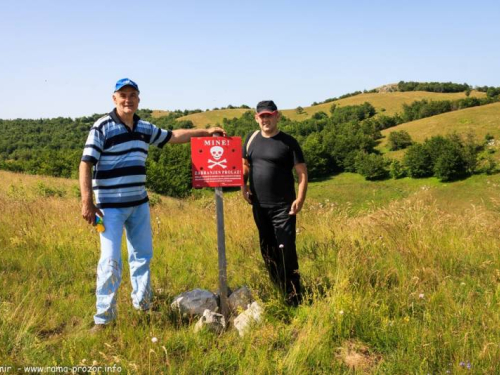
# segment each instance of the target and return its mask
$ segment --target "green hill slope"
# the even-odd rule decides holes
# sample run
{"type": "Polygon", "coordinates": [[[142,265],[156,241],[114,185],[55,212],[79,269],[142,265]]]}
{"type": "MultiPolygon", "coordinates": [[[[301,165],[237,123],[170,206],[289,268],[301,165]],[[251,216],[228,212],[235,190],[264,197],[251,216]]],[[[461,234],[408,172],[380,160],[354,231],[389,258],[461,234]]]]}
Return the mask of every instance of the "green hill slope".
{"type": "MultiPolygon", "coordinates": [[[[500,139],[500,102],[487,105],[447,113],[402,124],[382,131],[383,139],[378,149],[386,150],[388,136],[391,132],[404,130],[408,132],[414,141],[419,142],[436,135],[444,135],[455,132],[461,134],[465,134],[471,132],[475,134],[478,140],[483,139],[485,135],[489,133],[495,137],[495,139],[500,139]]],[[[403,152],[389,152],[389,155],[397,156],[403,152]]]]}
{"type": "MultiPolygon", "coordinates": [[[[402,92],[370,93],[362,94],[328,103],[308,107],[304,107],[304,113],[298,114],[295,109],[285,109],[281,111],[285,116],[293,120],[304,120],[310,118],[316,113],[322,111],[328,113],[331,106],[334,103],[340,106],[357,105],[369,102],[377,109],[378,113],[382,113],[388,115],[392,115],[401,110],[402,105],[411,103],[415,101],[425,99],[438,101],[439,100],[456,100],[465,98],[465,93],[436,93],[430,92],[416,91],[414,92],[402,92]]],[[[225,109],[227,110],[208,111],[181,117],[178,120],[191,120],[196,127],[204,127],[208,124],[222,123],[223,118],[229,118],[238,117],[249,110],[245,109],[225,109]]],[[[470,95],[476,97],[484,97],[486,93],[472,91],[470,95]]],[[[155,111],[153,116],[160,116],[167,111],[155,111]]]]}

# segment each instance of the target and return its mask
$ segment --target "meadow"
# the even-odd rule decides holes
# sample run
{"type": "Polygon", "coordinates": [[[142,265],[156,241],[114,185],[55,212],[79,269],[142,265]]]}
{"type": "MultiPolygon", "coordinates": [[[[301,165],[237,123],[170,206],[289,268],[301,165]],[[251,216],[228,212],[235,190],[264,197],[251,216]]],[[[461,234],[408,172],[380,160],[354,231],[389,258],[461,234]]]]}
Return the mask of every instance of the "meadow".
{"type": "Polygon", "coordinates": [[[500,175],[480,175],[450,184],[443,184],[434,179],[368,182],[353,174],[344,174],[311,184],[308,199],[299,217],[297,239],[301,273],[306,292],[306,301],[298,308],[287,307],[269,282],[258,249],[258,239],[249,207],[236,192],[225,192],[226,241],[229,285],[233,288],[247,284],[265,311],[264,321],[242,339],[234,329],[218,335],[205,331],[193,333],[193,324],[181,320],[168,310],[172,297],[195,287],[217,291],[217,248],[214,198],[209,189],[183,201],[152,194],[152,218],[155,255],[152,265],[152,281],[155,292],[154,313],[141,314],[133,310],[130,299],[131,291],[126,261],[118,300],[119,315],[116,325],[96,336],[89,335],[95,303],[94,290],[99,248],[98,233],[81,219],[77,184],[75,180],[23,175],[0,171],[0,364],[21,372],[25,366],[120,366],[122,373],[141,374],[494,374],[500,370],[500,220],[500,175]]]}

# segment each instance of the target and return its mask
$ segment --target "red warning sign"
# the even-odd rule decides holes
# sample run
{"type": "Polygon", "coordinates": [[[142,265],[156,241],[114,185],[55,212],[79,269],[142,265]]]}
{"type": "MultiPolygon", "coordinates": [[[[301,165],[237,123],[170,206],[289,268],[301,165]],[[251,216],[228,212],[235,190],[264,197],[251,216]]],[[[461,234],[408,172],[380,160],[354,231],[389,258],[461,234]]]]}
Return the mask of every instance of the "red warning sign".
{"type": "Polygon", "coordinates": [[[242,148],[241,141],[241,137],[197,137],[191,139],[192,177],[192,185],[194,188],[209,187],[220,187],[243,186],[243,181],[242,148]]]}

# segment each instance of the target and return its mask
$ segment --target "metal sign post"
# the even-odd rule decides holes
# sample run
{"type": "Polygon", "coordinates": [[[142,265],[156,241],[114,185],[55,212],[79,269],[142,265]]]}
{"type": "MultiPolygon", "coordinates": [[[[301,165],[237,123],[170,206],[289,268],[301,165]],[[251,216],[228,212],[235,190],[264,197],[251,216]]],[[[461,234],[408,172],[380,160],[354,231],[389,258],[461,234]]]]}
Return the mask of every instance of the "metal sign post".
{"type": "Polygon", "coordinates": [[[225,237],[224,221],[223,200],[223,187],[216,187],[215,190],[216,210],[217,230],[218,256],[219,280],[220,303],[221,313],[227,320],[228,314],[228,306],[227,302],[228,294],[227,281],[226,260],[225,237]]]}

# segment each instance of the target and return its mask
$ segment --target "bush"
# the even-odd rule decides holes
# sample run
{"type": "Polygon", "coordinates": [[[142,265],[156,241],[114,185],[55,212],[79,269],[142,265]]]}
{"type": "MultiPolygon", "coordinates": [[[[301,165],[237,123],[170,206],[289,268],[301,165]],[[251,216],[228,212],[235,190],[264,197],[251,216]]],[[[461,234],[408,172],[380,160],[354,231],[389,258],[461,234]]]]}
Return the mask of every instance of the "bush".
{"type": "Polygon", "coordinates": [[[328,117],[328,116],[325,112],[321,111],[317,112],[312,116],[312,119],[317,120],[327,119],[328,117]]]}
{"type": "Polygon", "coordinates": [[[451,181],[465,177],[468,173],[467,168],[467,162],[464,154],[463,149],[459,143],[448,140],[447,141],[442,148],[439,156],[435,162],[433,170],[435,176],[439,178],[442,181],[451,181]]]}
{"type": "Polygon", "coordinates": [[[401,178],[406,177],[406,171],[403,164],[398,160],[392,160],[389,171],[390,175],[393,179],[397,179],[401,178]]]}
{"type": "Polygon", "coordinates": [[[478,172],[483,173],[488,175],[492,175],[498,171],[497,167],[497,163],[495,159],[490,155],[484,155],[479,159],[478,168],[478,172]]]}
{"type": "Polygon", "coordinates": [[[446,137],[440,136],[435,136],[425,141],[424,144],[416,144],[410,147],[405,155],[404,162],[411,177],[421,177],[436,176],[442,181],[450,181],[462,178],[476,172],[478,161],[478,155],[482,148],[479,144],[476,143],[472,135],[467,135],[464,141],[458,134],[451,134],[446,137]]]}
{"type": "Polygon", "coordinates": [[[182,145],[174,145],[161,149],[151,148],[146,164],[148,177],[146,183],[147,188],[156,193],[176,197],[184,197],[190,194],[191,190],[191,172],[190,149],[189,145],[184,144],[182,145]]]}
{"type": "Polygon", "coordinates": [[[65,190],[64,190],[60,188],[48,186],[46,185],[42,182],[38,182],[37,186],[36,187],[36,191],[39,196],[46,197],[64,197],[66,194],[65,190]]]}
{"type": "Polygon", "coordinates": [[[404,158],[404,165],[407,169],[408,173],[410,177],[415,178],[429,177],[433,175],[432,160],[428,150],[424,145],[420,144],[414,144],[408,148],[404,158]]]}
{"type": "Polygon", "coordinates": [[[364,152],[359,152],[355,159],[355,164],[356,172],[362,175],[368,180],[378,180],[383,179],[388,177],[389,172],[387,169],[388,161],[384,159],[382,155],[371,153],[373,154],[368,154],[364,152]]]}
{"type": "Polygon", "coordinates": [[[408,147],[413,143],[410,134],[406,131],[404,130],[400,131],[390,132],[388,139],[388,146],[391,151],[393,151],[407,148],[408,147]]]}
{"type": "Polygon", "coordinates": [[[296,111],[296,113],[300,115],[300,114],[304,114],[305,112],[303,107],[299,106],[300,107],[297,107],[295,111],[296,111]]]}
{"type": "Polygon", "coordinates": [[[302,150],[303,150],[305,159],[307,163],[308,169],[308,174],[311,179],[327,175],[331,167],[331,163],[328,162],[328,156],[325,150],[320,134],[316,133],[310,135],[302,145],[302,150]]]}

